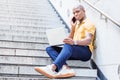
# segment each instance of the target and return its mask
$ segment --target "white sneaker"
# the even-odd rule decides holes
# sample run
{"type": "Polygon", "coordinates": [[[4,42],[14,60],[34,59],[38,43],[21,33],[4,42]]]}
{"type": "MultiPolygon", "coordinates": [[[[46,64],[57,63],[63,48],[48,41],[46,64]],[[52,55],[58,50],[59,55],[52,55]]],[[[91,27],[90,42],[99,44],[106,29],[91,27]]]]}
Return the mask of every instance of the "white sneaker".
{"type": "Polygon", "coordinates": [[[49,78],[54,78],[54,76],[56,73],[56,72],[52,70],[52,66],[50,65],[43,67],[35,67],[35,70],[40,73],[49,78]]]}
{"type": "Polygon", "coordinates": [[[64,78],[71,77],[75,76],[75,71],[72,69],[67,69],[66,65],[65,67],[64,65],[61,70],[55,75],[55,78],[64,78]]]}

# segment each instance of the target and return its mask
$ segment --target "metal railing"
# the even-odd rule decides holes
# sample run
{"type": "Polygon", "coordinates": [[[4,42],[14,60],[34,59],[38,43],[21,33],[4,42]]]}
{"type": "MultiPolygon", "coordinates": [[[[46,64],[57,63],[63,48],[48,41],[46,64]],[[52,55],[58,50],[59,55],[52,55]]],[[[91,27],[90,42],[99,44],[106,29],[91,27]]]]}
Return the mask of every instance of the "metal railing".
{"type": "Polygon", "coordinates": [[[120,23],[116,21],[105,13],[97,8],[88,1],[86,0],[82,0],[90,6],[97,11],[102,15],[105,16],[105,20],[109,20],[119,27],[120,29],[120,23]]]}

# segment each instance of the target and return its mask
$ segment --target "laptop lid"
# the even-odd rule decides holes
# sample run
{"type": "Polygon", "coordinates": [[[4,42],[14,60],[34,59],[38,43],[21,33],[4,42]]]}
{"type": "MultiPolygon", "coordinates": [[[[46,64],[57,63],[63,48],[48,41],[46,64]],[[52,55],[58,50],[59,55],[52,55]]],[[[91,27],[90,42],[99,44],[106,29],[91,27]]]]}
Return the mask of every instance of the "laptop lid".
{"type": "Polygon", "coordinates": [[[56,28],[48,29],[47,28],[46,33],[48,39],[49,45],[53,46],[57,45],[61,45],[64,44],[63,41],[68,35],[68,33],[65,27],[60,27],[56,28]]]}

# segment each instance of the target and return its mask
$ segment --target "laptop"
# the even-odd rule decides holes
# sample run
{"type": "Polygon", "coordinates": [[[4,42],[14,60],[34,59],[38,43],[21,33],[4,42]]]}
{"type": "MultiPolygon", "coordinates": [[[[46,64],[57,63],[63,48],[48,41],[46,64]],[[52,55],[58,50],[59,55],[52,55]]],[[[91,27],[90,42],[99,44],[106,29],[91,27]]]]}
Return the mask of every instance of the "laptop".
{"type": "Polygon", "coordinates": [[[47,28],[46,33],[48,39],[49,45],[54,46],[59,46],[64,44],[63,41],[68,35],[67,29],[64,27],[59,27],[57,28],[48,29],[47,28]]]}

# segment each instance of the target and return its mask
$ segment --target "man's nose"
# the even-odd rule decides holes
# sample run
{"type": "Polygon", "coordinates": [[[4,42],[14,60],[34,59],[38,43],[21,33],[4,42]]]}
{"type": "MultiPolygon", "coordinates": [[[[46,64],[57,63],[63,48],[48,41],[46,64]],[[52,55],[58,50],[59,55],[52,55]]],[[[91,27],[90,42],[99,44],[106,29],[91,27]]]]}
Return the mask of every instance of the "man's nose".
{"type": "Polygon", "coordinates": [[[74,14],[76,17],[78,13],[74,13],[74,14]]]}

